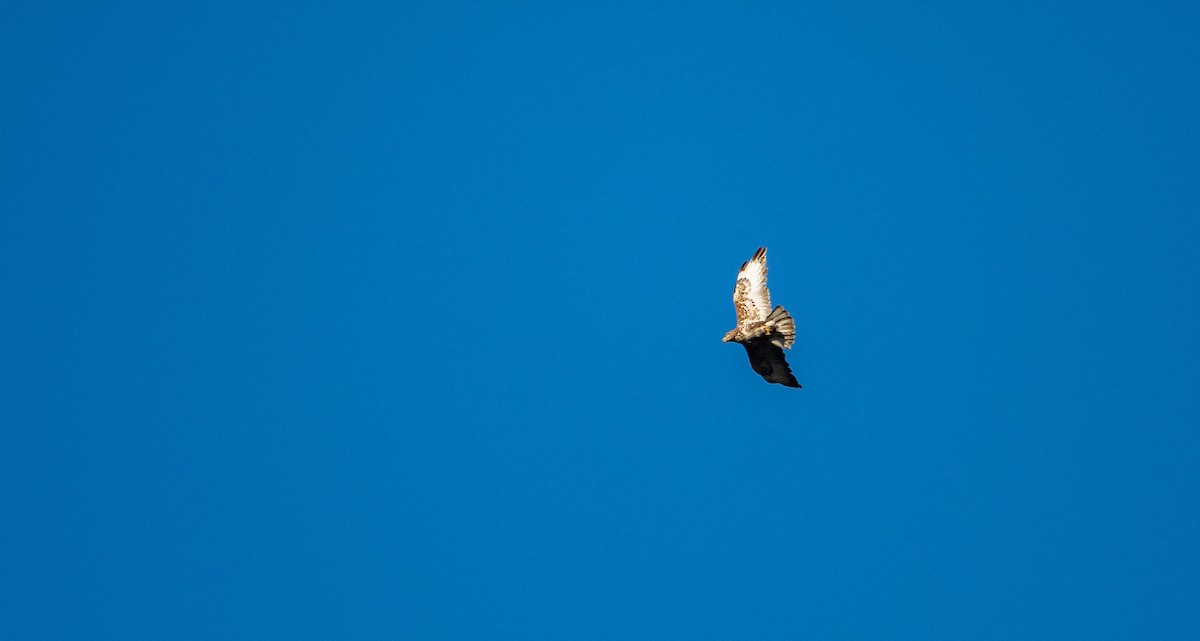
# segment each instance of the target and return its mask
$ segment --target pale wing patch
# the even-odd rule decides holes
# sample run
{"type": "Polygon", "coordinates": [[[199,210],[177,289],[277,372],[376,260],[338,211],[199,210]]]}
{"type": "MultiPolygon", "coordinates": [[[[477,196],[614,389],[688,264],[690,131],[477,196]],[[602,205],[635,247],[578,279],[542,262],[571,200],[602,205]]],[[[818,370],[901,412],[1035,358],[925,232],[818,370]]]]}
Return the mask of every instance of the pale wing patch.
{"type": "Polygon", "coordinates": [[[740,268],[734,290],[734,303],[739,325],[749,321],[758,321],[765,320],[767,316],[772,310],[767,282],[766,249],[760,247],[749,261],[745,262],[740,268]]]}

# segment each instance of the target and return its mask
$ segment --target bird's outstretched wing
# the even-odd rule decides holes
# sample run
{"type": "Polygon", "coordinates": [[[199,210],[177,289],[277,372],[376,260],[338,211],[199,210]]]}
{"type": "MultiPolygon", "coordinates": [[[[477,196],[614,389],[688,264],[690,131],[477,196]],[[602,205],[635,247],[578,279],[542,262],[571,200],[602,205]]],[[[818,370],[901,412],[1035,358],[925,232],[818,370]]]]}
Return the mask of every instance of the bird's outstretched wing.
{"type": "Polygon", "coordinates": [[[787,362],[782,349],[765,337],[744,343],[751,364],[754,370],[766,380],[771,383],[778,383],[789,387],[800,388],[801,386],[794,376],[787,362]]]}
{"type": "Polygon", "coordinates": [[[736,280],[733,298],[737,317],[738,325],[748,322],[764,320],[772,310],[767,282],[766,248],[760,247],[749,261],[742,264],[736,280]]]}

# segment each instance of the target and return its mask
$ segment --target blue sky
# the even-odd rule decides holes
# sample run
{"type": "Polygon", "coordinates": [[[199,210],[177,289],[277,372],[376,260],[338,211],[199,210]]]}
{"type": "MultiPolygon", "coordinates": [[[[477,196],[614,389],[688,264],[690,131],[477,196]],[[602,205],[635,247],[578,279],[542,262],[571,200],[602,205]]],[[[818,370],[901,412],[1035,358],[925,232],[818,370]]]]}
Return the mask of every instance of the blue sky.
{"type": "Polygon", "coordinates": [[[1198,9],[1183,3],[849,3],[827,5],[494,3],[24,4],[2,20],[3,202],[0,249],[4,312],[0,509],[0,633],[11,639],[789,639],[1193,639],[1200,635],[1200,268],[1198,9]],[[800,336],[789,357],[803,391],[765,384],[722,334],[733,325],[732,276],[759,244],[769,247],[772,295],[795,315],[800,336]]]}

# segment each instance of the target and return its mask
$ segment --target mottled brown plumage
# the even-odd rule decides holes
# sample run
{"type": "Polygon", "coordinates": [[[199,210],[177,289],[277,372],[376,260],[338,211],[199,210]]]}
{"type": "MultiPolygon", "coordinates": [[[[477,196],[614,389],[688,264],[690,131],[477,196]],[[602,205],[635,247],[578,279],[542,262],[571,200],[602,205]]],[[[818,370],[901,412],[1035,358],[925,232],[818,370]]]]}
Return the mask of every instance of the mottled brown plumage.
{"type": "Polygon", "coordinates": [[[736,280],[733,298],[737,319],[737,326],[724,335],[723,341],[741,343],[746,349],[753,369],[769,382],[797,388],[801,387],[793,375],[782,351],[791,348],[795,337],[794,322],[789,313],[781,306],[771,307],[770,296],[767,283],[766,248],[760,247],[749,261],[742,264],[736,280]]]}

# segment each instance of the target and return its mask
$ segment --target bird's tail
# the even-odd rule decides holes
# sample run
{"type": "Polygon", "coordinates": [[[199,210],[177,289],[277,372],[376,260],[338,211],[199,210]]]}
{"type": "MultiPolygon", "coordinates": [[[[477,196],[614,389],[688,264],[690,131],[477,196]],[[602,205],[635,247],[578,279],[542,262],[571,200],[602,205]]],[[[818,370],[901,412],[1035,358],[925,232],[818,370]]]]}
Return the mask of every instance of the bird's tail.
{"type": "Polygon", "coordinates": [[[790,349],[794,341],[796,335],[794,322],[790,314],[781,306],[776,306],[767,317],[766,321],[774,323],[774,333],[777,337],[771,341],[781,348],[790,349]]]}

